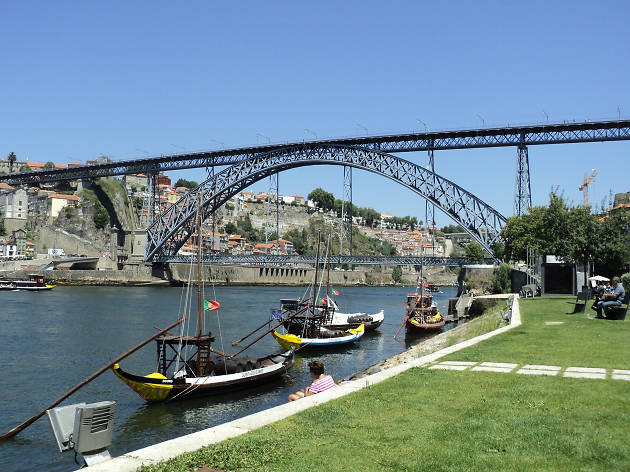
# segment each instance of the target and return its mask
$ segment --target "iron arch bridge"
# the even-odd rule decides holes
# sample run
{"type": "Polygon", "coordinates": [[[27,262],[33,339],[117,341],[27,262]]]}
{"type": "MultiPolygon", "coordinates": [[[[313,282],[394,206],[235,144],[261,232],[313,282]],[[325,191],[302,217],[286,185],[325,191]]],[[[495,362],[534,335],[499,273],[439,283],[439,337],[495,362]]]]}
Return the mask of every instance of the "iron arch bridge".
{"type": "Polygon", "coordinates": [[[333,144],[316,147],[299,144],[275,149],[235,164],[203,182],[160,215],[147,229],[146,261],[165,262],[175,255],[195,230],[197,209],[201,207],[201,216],[204,220],[234,195],[256,182],[273,174],[297,167],[316,165],[330,165],[349,166],[386,177],[404,186],[433,203],[462,227],[489,252],[506,221],[505,217],[489,205],[461,187],[421,166],[378,150],[358,147],[333,144]]]}

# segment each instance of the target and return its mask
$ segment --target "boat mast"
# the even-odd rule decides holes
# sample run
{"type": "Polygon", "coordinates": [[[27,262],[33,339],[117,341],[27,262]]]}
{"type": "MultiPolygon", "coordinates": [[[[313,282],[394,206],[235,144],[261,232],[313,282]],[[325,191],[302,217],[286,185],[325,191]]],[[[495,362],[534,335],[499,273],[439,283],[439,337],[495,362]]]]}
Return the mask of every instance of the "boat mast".
{"type": "MultiPolygon", "coordinates": [[[[330,293],[330,266],[331,244],[331,235],[329,235],[329,237],[327,247],[327,274],[326,295],[326,299],[328,302],[328,298],[330,293]]],[[[327,302],[327,310],[329,310],[329,305],[327,302]]]]}
{"type": "Polygon", "coordinates": [[[201,278],[201,216],[200,212],[201,208],[201,189],[198,197],[197,220],[197,230],[198,242],[197,275],[198,314],[198,330],[197,337],[201,339],[202,333],[202,324],[203,320],[202,311],[201,278]]]}
{"type": "Polygon", "coordinates": [[[318,233],[318,240],[316,258],[315,270],[313,286],[312,290],[313,310],[313,316],[315,312],[316,297],[315,299],[315,291],[318,278],[319,261],[320,245],[320,233],[318,233]]]}

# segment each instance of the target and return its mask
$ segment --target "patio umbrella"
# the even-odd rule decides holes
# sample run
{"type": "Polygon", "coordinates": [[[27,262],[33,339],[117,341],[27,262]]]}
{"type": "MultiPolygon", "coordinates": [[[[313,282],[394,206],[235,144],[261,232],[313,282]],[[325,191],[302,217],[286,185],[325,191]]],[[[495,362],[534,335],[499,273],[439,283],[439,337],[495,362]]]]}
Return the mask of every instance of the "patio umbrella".
{"type": "Polygon", "coordinates": [[[606,282],[610,281],[610,279],[603,276],[597,275],[592,277],[591,276],[588,280],[600,281],[604,281],[606,282]]]}

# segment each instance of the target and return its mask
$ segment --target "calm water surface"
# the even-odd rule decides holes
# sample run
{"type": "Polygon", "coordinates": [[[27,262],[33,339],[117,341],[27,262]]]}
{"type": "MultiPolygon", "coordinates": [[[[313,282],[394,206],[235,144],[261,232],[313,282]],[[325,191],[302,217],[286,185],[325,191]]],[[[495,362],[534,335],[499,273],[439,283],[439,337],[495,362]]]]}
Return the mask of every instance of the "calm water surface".
{"type": "MultiPolygon", "coordinates": [[[[0,357],[4,372],[0,379],[0,429],[3,433],[35,414],[108,362],[156,332],[154,327],[164,327],[176,320],[180,310],[183,288],[59,287],[46,293],[0,292],[0,357]]],[[[392,337],[402,322],[408,287],[340,287],[336,298],[341,310],[348,312],[385,310],[385,320],[377,332],[367,333],[357,344],[327,352],[299,352],[294,366],[282,380],[247,392],[154,405],[149,405],[110,372],[105,373],[64,401],[61,405],[108,400],[116,401],[115,426],[110,453],[114,456],[239,418],[285,402],[288,394],[309,384],[308,361],[320,358],[334,378],[339,379],[362,370],[423,340],[422,336],[408,337],[403,329],[397,340],[392,337]]],[[[210,327],[216,337],[215,348],[225,352],[235,352],[230,344],[269,318],[269,308],[279,308],[279,299],[303,296],[305,287],[219,287],[207,289],[206,298],[215,298],[221,302],[221,310],[211,313],[210,327]]],[[[11,440],[0,442],[0,470],[4,472],[32,471],[68,471],[77,469],[72,452],[59,453],[47,419],[43,416],[11,440]]],[[[147,374],[155,371],[155,346],[151,343],[121,362],[121,366],[132,373],[147,374]]],[[[268,336],[245,352],[251,356],[260,356],[282,350],[273,338],[268,336]]],[[[446,312],[448,298],[455,295],[455,288],[444,288],[435,298],[442,312],[446,312]]]]}

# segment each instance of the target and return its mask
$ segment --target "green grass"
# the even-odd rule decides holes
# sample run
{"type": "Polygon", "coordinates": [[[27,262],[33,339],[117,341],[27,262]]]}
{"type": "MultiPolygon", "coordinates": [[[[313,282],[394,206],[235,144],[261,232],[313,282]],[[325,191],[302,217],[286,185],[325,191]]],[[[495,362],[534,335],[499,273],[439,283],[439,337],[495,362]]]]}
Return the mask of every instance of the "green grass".
{"type": "Polygon", "coordinates": [[[584,314],[569,314],[573,307],[566,301],[574,301],[575,298],[561,297],[545,298],[547,297],[520,300],[520,308],[523,325],[497,337],[462,351],[450,355],[442,360],[509,362],[524,364],[536,364],[630,369],[630,322],[590,319],[596,313],[589,308],[592,302],[588,303],[584,314]],[[544,325],[548,321],[561,321],[563,325],[544,325]]]}
{"type": "MultiPolygon", "coordinates": [[[[456,470],[521,471],[630,470],[630,382],[615,380],[598,380],[467,371],[459,372],[415,368],[386,381],[342,398],[308,410],[248,434],[186,454],[158,466],[144,467],[143,471],[191,471],[204,465],[223,470],[256,471],[449,471],[456,470]]],[[[628,368],[628,323],[588,319],[584,314],[568,315],[567,299],[534,299],[521,301],[522,326],[449,356],[456,360],[497,361],[554,365],[628,368]],[[561,326],[545,326],[543,321],[566,321],[561,326]]]]}

